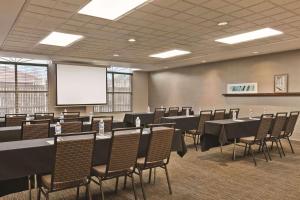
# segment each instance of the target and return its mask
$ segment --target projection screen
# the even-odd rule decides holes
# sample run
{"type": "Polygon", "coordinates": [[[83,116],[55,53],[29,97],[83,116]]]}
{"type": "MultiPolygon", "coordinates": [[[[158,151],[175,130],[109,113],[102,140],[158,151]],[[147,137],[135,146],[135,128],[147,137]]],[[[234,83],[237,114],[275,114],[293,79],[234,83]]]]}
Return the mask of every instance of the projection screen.
{"type": "Polygon", "coordinates": [[[57,105],[85,105],[102,104],[106,104],[106,68],[90,66],[84,66],[65,64],[56,64],[57,93],[57,105]]]}

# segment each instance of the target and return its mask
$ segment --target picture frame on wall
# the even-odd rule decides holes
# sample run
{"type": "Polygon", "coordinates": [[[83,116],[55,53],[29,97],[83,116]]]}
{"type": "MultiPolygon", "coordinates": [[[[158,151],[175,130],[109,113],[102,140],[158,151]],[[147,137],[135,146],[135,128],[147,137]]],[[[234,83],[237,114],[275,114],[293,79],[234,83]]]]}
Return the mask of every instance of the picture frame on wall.
{"type": "Polygon", "coordinates": [[[258,91],[258,84],[256,83],[233,83],[235,84],[230,83],[232,84],[227,84],[227,93],[230,94],[242,94],[257,93],[258,91]]]}
{"type": "Polygon", "coordinates": [[[274,93],[287,93],[288,91],[288,74],[281,74],[277,75],[274,75],[274,93]]]}

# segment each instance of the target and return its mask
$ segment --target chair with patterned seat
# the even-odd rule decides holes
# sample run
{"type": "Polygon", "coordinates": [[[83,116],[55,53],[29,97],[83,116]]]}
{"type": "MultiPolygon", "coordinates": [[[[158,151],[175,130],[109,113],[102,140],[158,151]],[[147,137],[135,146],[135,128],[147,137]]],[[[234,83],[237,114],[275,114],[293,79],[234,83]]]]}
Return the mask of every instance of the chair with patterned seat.
{"type": "Polygon", "coordinates": [[[197,129],[188,131],[186,133],[187,135],[191,135],[192,136],[194,141],[194,145],[196,149],[197,152],[198,148],[197,146],[198,146],[200,142],[200,137],[204,132],[204,128],[205,122],[211,120],[213,115],[211,110],[202,110],[204,111],[200,111],[200,115],[197,127],[197,129]]]}
{"type": "Polygon", "coordinates": [[[37,139],[46,138],[50,136],[50,120],[32,120],[30,121],[24,121],[22,122],[21,133],[21,138],[22,140],[26,140],[37,139]]]}
{"type": "Polygon", "coordinates": [[[83,131],[83,122],[81,121],[66,121],[62,123],[61,124],[61,132],[62,134],[73,133],[78,133],[83,131]]]}
{"type": "Polygon", "coordinates": [[[255,167],[257,164],[252,146],[254,145],[258,145],[261,146],[263,153],[267,162],[268,162],[268,157],[267,159],[266,150],[268,154],[271,161],[271,157],[270,155],[268,147],[267,149],[266,138],[270,131],[272,125],[273,119],[273,114],[263,114],[260,119],[260,123],[256,133],[255,136],[246,137],[240,138],[240,139],[239,143],[243,143],[244,145],[234,143],[233,152],[233,157],[235,154],[235,146],[241,146],[245,147],[244,154],[245,156],[248,148],[248,152],[250,152],[252,156],[255,167]]]}
{"type": "Polygon", "coordinates": [[[166,110],[166,108],[155,108],[155,110],[153,120],[153,124],[157,124],[161,122],[161,118],[164,117],[166,110]]]}
{"type": "Polygon", "coordinates": [[[133,174],[135,170],[139,148],[140,140],[142,133],[142,128],[121,128],[112,130],[112,137],[110,141],[109,155],[107,164],[105,165],[93,166],[93,173],[97,178],[99,180],[91,179],[100,186],[101,195],[103,200],[104,200],[104,194],[102,186],[103,181],[116,178],[115,192],[118,188],[118,183],[119,177],[126,177],[124,178],[130,177],[132,181],[132,185],[135,199],[137,199],[137,195],[135,189],[134,177],[133,174]]]}
{"type": "Polygon", "coordinates": [[[187,113],[187,111],[189,111],[189,115],[192,115],[193,114],[192,107],[188,106],[183,106],[181,111],[181,115],[186,115],[187,113]]]}
{"type": "Polygon", "coordinates": [[[177,116],[179,111],[179,107],[169,107],[168,115],[169,117],[172,116],[177,116]]]}
{"type": "Polygon", "coordinates": [[[54,113],[35,113],[34,115],[34,119],[37,120],[50,120],[50,123],[54,123],[54,113]]]}
{"type": "Polygon", "coordinates": [[[280,135],[281,135],[285,125],[287,118],[287,113],[285,112],[281,112],[276,114],[274,121],[272,124],[272,128],[271,129],[270,134],[267,135],[266,142],[272,142],[272,148],[274,143],[276,144],[277,150],[281,158],[282,158],[282,155],[280,150],[281,149],[284,156],[285,156],[282,145],[280,139],[280,135]],[[280,144],[280,148],[279,147],[280,144]]]}
{"type": "MultiPolygon", "coordinates": [[[[282,139],[286,139],[288,142],[290,146],[292,153],[295,153],[291,142],[289,138],[291,137],[294,131],[299,115],[300,112],[298,111],[292,111],[294,112],[290,112],[290,114],[287,120],[287,122],[285,126],[284,132],[280,135],[280,140],[282,139]]],[[[282,151],[284,152],[283,148],[282,151]]]]}
{"type": "Polygon", "coordinates": [[[26,116],[28,115],[24,114],[5,114],[5,125],[6,127],[11,126],[20,126],[22,125],[22,121],[25,121],[26,120],[26,116]]]}
{"type": "MultiPolygon", "coordinates": [[[[144,200],[146,200],[146,195],[145,190],[143,184],[143,171],[150,170],[150,176],[153,168],[154,170],[154,180],[155,178],[155,174],[156,168],[161,168],[165,170],[169,190],[169,194],[173,194],[172,193],[171,185],[167,168],[170,159],[172,142],[174,133],[175,132],[174,123],[169,123],[165,124],[157,124],[149,125],[150,129],[150,138],[148,143],[146,152],[146,156],[138,159],[137,164],[137,172],[136,172],[139,176],[144,200]]],[[[149,177],[149,182],[151,179],[149,177]]]]}
{"type": "Polygon", "coordinates": [[[236,118],[238,118],[240,110],[239,108],[230,108],[228,118],[231,119],[233,118],[233,114],[235,111],[236,115],[236,118]]]}
{"type": "Polygon", "coordinates": [[[214,112],[213,120],[220,120],[225,119],[225,117],[226,109],[216,109],[214,112]]]}
{"type": "Polygon", "coordinates": [[[62,112],[64,119],[69,118],[79,118],[80,116],[80,112],[62,112]]]}
{"type": "Polygon", "coordinates": [[[92,166],[93,157],[96,134],[95,132],[88,132],[84,133],[81,133],[64,135],[54,136],[54,149],[55,159],[52,167],[51,174],[41,176],[41,185],[39,186],[37,199],[40,200],[41,193],[45,196],[47,200],[49,199],[49,193],[55,192],[71,188],[77,188],[76,199],[79,199],[79,189],[82,185],[86,187],[86,199],[90,198],[89,192],[90,178],[92,166]]]}
{"type": "Polygon", "coordinates": [[[99,123],[102,119],[104,123],[104,132],[111,132],[113,128],[113,116],[93,116],[92,119],[91,125],[91,129],[92,131],[96,131],[99,132],[99,123]]]}

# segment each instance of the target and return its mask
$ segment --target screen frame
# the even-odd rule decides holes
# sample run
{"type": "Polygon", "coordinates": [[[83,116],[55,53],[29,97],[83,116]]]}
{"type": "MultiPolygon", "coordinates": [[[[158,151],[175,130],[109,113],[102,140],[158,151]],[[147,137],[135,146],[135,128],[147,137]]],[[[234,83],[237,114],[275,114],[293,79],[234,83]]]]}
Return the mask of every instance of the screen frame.
{"type": "Polygon", "coordinates": [[[75,106],[73,107],[80,106],[88,106],[103,105],[107,105],[108,95],[107,90],[108,92],[107,79],[107,66],[98,66],[85,64],[67,63],[55,63],[55,74],[56,92],[56,106],[59,107],[64,107],[62,106],[70,107],[75,106]],[[58,93],[57,74],[57,66],[58,64],[65,65],[74,65],[81,66],[92,67],[105,68],[105,73],[106,73],[105,77],[106,85],[106,89],[105,102],[107,103],[98,104],[100,103],[83,104],[58,104],[58,97],[57,93],[58,93]]]}

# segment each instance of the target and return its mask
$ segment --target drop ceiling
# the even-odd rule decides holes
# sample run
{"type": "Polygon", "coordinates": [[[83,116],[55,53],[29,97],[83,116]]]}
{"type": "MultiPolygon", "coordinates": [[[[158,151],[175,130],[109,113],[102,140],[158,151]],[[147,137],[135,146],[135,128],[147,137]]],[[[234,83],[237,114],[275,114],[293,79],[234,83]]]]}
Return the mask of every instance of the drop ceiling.
{"type": "MultiPolygon", "coordinates": [[[[85,15],[78,14],[79,10],[90,1],[86,0],[27,0],[17,15],[15,13],[15,20],[10,27],[5,26],[6,32],[1,27],[0,37],[4,38],[0,43],[0,52],[14,52],[46,56],[54,60],[62,61],[67,60],[90,62],[102,64],[116,64],[128,67],[140,68],[149,71],[175,67],[181,67],[204,62],[211,62],[249,56],[256,56],[258,52],[262,54],[292,50],[300,48],[300,0],[154,0],[116,21],[112,21],[85,15]],[[233,45],[228,45],[215,42],[215,39],[259,29],[269,27],[282,31],[284,35],[233,45]],[[83,35],[85,38],[68,47],[51,46],[38,43],[52,31],[83,35]],[[168,59],[151,58],[149,55],[174,49],[191,50],[191,54],[168,59]],[[218,26],[217,24],[225,21],[229,23],[225,26],[218,26]],[[127,42],[131,38],[135,38],[136,42],[127,42]],[[119,57],[113,57],[116,53],[119,57]]],[[[1,7],[15,4],[19,1],[6,1],[0,3],[1,7]]],[[[6,16],[13,15],[7,11],[6,16]]]]}

